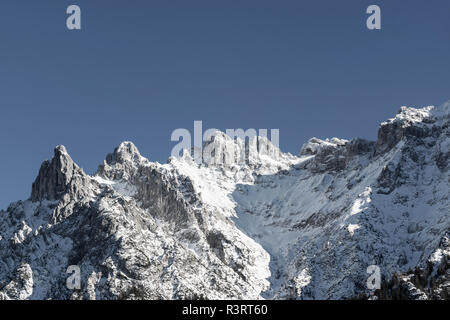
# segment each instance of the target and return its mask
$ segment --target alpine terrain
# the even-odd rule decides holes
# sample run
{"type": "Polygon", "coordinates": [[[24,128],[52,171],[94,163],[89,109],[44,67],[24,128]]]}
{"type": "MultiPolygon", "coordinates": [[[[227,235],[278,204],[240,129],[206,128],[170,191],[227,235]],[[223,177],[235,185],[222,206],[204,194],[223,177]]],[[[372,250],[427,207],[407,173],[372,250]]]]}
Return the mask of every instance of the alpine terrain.
{"type": "Polygon", "coordinates": [[[379,125],[377,141],[311,138],[301,149],[298,155],[283,153],[263,137],[242,140],[217,131],[202,149],[203,163],[199,165],[193,158],[194,150],[185,150],[180,157],[171,157],[166,164],[151,162],[142,156],[132,142],[124,142],[111,153],[92,176],[85,173],[72,159],[64,146],[56,146],[52,159],[42,163],[28,200],[12,203],[6,211],[0,211],[0,299],[376,299],[450,299],[450,102],[438,107],[412,108],[402,107],[396,116],[379,125]],[[372,293],[367,284],[369,265],[380,269],[381,287],[372,293]],[[73,285],[76,268],[80,270],[80,286],[73,285]]]}

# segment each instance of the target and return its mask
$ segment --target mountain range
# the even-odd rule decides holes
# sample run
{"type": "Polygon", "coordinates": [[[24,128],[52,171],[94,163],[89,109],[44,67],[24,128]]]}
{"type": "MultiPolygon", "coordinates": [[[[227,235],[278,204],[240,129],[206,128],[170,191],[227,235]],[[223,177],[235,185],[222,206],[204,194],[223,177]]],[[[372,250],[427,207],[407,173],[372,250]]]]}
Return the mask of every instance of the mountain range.
{"type": "Polygon", "coordinates": [[[56,146],[52,159],[42,162],[29,199],[10,204],[6,211],[0,211],[0,299],[450,299],[450,165],[450,101],[438,107],[413,108],[401,107],[395,117],[380,124],[376,141],[313,138],[303,145],[297,155],[282,152],[263,137],[255,137],[246,141],[232,138],[218,130],[204,146],[202,156],[216,161],[194,162],[192,150],[185,150],[180,157],[172,157],[164,164],[150,161],[142,156],[132,142],[123,142],[104,160],[94,175],[88,175],[74,162],[64,146],[56,146]],[[377,290],[368,290],[368,266],[379,267],[381,283],[377,290]],[[69,265],[80,269],[80,287],[72,289],[67,285],[69,265]],[[244,161],[234,161],[242,154],[246,155],[244,161]]]}

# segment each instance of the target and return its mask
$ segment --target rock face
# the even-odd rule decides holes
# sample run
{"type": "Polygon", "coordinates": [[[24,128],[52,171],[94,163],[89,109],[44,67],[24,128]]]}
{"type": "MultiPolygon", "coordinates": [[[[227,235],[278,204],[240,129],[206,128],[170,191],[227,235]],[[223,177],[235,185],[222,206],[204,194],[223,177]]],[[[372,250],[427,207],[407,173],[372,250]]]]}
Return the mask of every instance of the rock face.
{"type": "Polygon", "coordinates": [[[396,117],[381,124],[377,141],[312,138],[302,147],[299,156],[283,153],[264,137],[255,137],[246,142],[216,131],[200,152],[203,164],[195,163],[192,152],[185,151],[180,158],[170,158],[167,164],[153,163],[143,157],[132,142],[124,142],[108,155],[94,176],[86,175],[73,161],[63,146],[56,147],[53,158],[43,162],[33,186],[30,199],[11,204],[7,210],[0,212],[0,299],[262,299],[347,299],[376,296],[381,299],[449,299],[448,236],[450,225],[449,175],[450,139],[449,103],[437,108],[401,108],[396,117]],[[371,265],[379,266],[383,285],[375,293],[366,288],[367,268],[371,265]],[[80,288],[67,286],[68,278],[73,279],[73,270],[79,270],[80,288]]]}
{"type": "Polygon", "coordinates": [[[50,161],[44,161],[41,166],[38,176],[32,186],[31,202],[43,201],[44,199],[53,201],[58,199],[66,193],[71,193],[75,194],[80,189],[84,187],[86,183],[87,177],[83,171],[75,164],[67,152],[65,146],[57,146],[54,151],[54,158],[50,161]]]}
{"type": "Polygon", "coordinates": [[[450,300],[450,237],[447,233],[442,239],[440,245],[430,257],[423,268],[417,268],[413,271],[409,269],[407,273],[399,274],[394,274],[390,281],[384,283],[381,289],[377,291],[377,295],[382,299],[401,300],[426,300],[430,299],[441,300],[450,300]]]}
{"type": "Polygon", "coordinates": [[[435,120],[431,114],[432,107],[420,109],[401,107],[396,117],[385,122],[380,125],[376,147],[376,153],[379,154],[389,151],[391,149],[400,141],[405,137],[409,137],[424,138],[430,136],[434,131],[439,131],[438,127],[429,126],[435,122],[435,120]]]}
{"type": "Polygon", "coordinates": [[[373,153],[375,143],[363,139],[357,138],[350,141],[336,138],[323,140],[316,138],[311,138],[302,148],[300,152],[300,156],[306,156],[313,155],[314,159],[313,164],[308,168],[315,173],[336,172],[344,170],[352,159],[356,156],[361,156],[373,153]]]}

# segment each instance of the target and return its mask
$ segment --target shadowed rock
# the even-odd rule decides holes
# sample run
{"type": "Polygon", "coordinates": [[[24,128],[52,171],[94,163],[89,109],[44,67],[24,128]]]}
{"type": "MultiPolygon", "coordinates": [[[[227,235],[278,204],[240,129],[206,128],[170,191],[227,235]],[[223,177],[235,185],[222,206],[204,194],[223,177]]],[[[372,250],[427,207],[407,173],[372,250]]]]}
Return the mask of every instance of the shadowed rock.
{"type": "Polygon", "coordinates": [[[376,155],[390,151],[395,145],[405,137],[424,138],[431,135],[432,131],[429,125],[433,123],[434,119],[431,113],[432,108],[430,107],[419,109],[401,107],[395,118],[390,119],[382,123],[379,128],[375,152],[376,155]]]}
{"type": "Polygon", "coordinates": [[[67,152],[65,147],[61,145],[56,147],[54,150],[54,156],[51,161],[47,160],[42,163],[38,176],[32,186],[31,201],[36,202],[44,200],[51,200],[49,201],[57,200],[65,193],[71,189],[70,186],[72,183],[72,189],[75,189],[74,183],[78,183],[85,179],[85,174],[82,169],[77,166],[67,152]]]}

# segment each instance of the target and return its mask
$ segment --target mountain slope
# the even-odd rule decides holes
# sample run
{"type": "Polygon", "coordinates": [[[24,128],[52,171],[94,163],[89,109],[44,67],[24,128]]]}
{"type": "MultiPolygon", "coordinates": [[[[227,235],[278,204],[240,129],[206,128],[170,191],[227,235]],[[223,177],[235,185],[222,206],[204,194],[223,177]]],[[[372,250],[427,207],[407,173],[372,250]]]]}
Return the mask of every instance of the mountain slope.
{"type": "Polygon", "coordinates": [[[184,299],[188,298],[231,299],[334,299],[357,298],[369,293],[366,285],[368,265],[378,265],[383,277],[382,291],[377,292],[380,298],[448,298],[449,282],[448,269],[448,232],[450,227],[449,174],[450,142],[450,102],[437,108],[430,107],[419,109],[402,107],[396,117],[380,124],[377,141],[332,139],[328,140],[312,139],[303,146],[298,156],[282,153],[265,138],[253,138],[247,144],[219,132],[203,148],[203,164],[197,165],[187,150],[180,158],[170,158],[167,164],[153,163],[143,157],[131,142],[124,142],[111,153],[93,176],[86,175],[73,161],[63,146],[56,147],[52,160],[44,162],[33,185],[30,199],[11,204],[7,210],[0,212],[0,299],[184,299]],[[81,288],[73,290],[67,287],[67,267],[77,265],[81,271],[81,288]],[[416,275],[407,276],[415,268],[416,275]]]}

